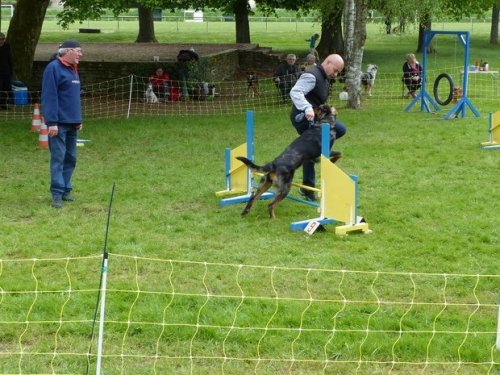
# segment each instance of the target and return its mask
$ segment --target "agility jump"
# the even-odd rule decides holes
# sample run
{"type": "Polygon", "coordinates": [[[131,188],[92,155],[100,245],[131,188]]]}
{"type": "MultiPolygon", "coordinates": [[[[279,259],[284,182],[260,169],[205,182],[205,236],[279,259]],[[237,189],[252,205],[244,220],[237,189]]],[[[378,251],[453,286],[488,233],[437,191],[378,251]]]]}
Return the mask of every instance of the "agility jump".
{"type": "MultiPolygon", "coordinates": [[[[303,230],[312,223],[319,225],[341,222],[345,224],[335,228],[336,235],[345,235],[352,231],[360,231],[364,233],[370,233],[368,225],[357,213],[357,177],[348,175],[329,160],[330,148],[329,135],[330,129],[328,124],[323,124],[322,129],[321,181],[321,188],[313,188],[294,183],[293,185],[319,192],[321,199],[319,204],[288,195],[287,198],[318,207],[319,217],[291,223],[290,228],[295,231],[303,230]]],[[[229,205],[248,202],[251,196],[253,183],[253,177],[250,169],[236,158],[236,156],[244,156],[253,162],[254,156],[254,133],[253,112],[247,111],[247,142],[231,150],[227,148],[225,152],[226,178],[226,189],[215,193],[218,197],[233,194],[243,194],[239,196],[221,199],[220,203],[223,207],[229,205]]],[[[268,199],[274,197],[273,192],[266,192],[259,199],[268,199]]]]}
{"type": "Polygon", "coordinates": [[[481,148],[485,150],[489,150],[500,149],[500,111],[489,114],[489,141],[481,143],[481,148]]]}

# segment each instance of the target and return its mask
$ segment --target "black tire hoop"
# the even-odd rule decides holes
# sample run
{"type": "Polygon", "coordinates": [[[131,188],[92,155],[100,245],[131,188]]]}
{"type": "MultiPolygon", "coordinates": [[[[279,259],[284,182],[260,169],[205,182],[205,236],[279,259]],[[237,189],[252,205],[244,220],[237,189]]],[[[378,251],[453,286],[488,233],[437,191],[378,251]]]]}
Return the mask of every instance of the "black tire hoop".
{"type": "Polygon", "coordinates": [[[437,103],[443,106],[445,106],[449,104],[453,98],[454,84],[452,77],[449,74],[445,73],[440,73],[436,78],[434,84],[433,91],[434,97],[437,103]],[[440,81],[444,78],[448,81],[449,85],[449,92],[448,96],[445,101],[440,99],[438,92],[438,88],[440,81]]]}

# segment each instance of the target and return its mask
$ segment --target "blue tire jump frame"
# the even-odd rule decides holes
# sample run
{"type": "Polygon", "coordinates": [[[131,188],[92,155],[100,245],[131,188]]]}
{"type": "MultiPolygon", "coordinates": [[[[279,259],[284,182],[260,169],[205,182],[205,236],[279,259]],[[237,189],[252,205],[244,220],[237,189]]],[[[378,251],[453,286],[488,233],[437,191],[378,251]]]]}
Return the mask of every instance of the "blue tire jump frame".
{"type": "Polygon", "coordinates": [[[444,117],[446,119],[452,119],[459,116],[464,117],[466,108],[469,107],[475,116],[480,117],[479,113],[470,100],[467,95],[468,85],[469,45],[470,47],[470,33],[466,31],[440,31],[426,30],[424,33],[423,60],[421,90],[405,109],[406,113],[420,100],[420,110],[422,111],[432,112],[430,106],[431,104],[435,111],[440,111],[439,107],[432,97],[427,91],[426,87],[427,75],[427,51],[434,36],[439,34],[442,35],[457,35],[459,42],[464,46],[464,62],[462,84],[462,97],[451,109],[444,117]]]}

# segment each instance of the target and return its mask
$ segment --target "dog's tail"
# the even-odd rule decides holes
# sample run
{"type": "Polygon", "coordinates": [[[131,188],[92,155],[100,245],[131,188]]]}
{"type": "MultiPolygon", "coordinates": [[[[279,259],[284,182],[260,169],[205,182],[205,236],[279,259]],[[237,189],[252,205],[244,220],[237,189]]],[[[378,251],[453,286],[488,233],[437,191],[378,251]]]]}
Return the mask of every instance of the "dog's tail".
{"type": "Polygon", "coordinates": [[[235,158],[239,160],[242,162],[250,168],[258,172],[267,172],[264,170],[264,166],[260,166],[255,164],[250,160],[245,157],[239,156],[238,156],[235,158]]]}

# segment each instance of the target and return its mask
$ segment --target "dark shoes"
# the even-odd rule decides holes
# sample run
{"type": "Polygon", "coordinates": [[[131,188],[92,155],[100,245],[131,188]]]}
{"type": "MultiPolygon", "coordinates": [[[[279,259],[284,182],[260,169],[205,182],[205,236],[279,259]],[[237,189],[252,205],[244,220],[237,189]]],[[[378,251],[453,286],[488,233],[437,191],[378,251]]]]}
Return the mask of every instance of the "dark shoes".
{"type": "Polygon", "coordinates": [[[315,193],[313,191],[300,188],[299,190],[299,194],[305,198],[307,200],[312,202],[316,202],[317,200],[315,193]]]}
{"type": "Polygon", "coordinates": [[[67,202],[71,202],[75,201],[75,199],[70,193],[66,193],[59,197],[53,198],[52,203],[52,207],[55,208],[59,209],[63,207],[63,201],[67,202]]]}
{"type": "Polygon", "coordinates": [[[63,207],[63,203],[61,198],[53,198],[52,205],[53,208],[59,209],[63,207]]]}
{"type": "Polygon", "coordinates": [[[64,195],[63,193],[62,200],[65,201],[70,202],[74,202],[75,200],[75,198],[69,193],[65,193],[64,195]]]}

